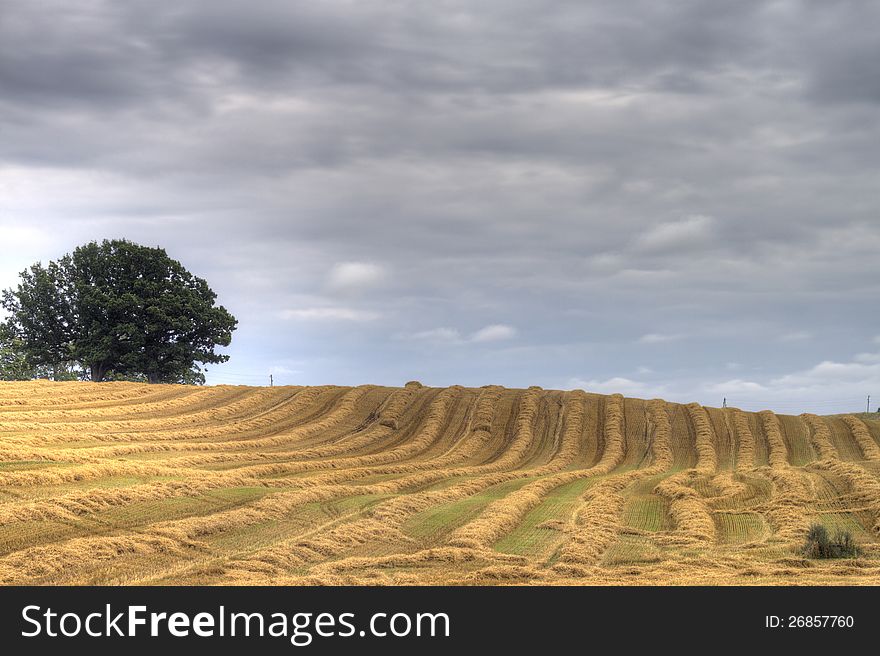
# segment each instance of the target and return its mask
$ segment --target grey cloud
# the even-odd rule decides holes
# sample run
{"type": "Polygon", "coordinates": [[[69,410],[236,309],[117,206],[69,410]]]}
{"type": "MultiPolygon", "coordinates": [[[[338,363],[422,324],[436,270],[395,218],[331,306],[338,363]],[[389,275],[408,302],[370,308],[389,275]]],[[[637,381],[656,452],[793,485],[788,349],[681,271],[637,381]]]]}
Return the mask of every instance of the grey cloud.
{"type": "Polygon", "coordinates": [[[399,382],[421,376],[427,382],[561,386],[576,380],[632,385],[631,389],[697,392],[701,379],[714,395],[736,361],[738,381],[764,383],[822,361],[845,362],[876,334],[880,236],[877,221],[880,122],[876,110],[876,7],[867,2],[577,2],[280,2],[31,2],[7,0],[0,22],[0,235],[11,245],[0,253],[0,279],[8,281],[29,262],[58,255],[87,239],[120,236],[161,244],[212,283],[230,308],[244,317],[228,364],[214,380],[290,370],[290,382],[399,382]],[[491,325],[517,326],[516,339],[469,343],[466,355],[442,346],[453,330],[461,341],[491,325]],[[379,266],[386,275],[368,287],[332,278],[341,262],[379,266]],[[433,335],[436,348],[394,336],[433,335]],[[686,337],[647,344],[633,344],[648,335],[686,337]],[[655,372],[641,382],[638,367],[655,372]],[[806,332],[812,339],[781,339],[806,332]]]}

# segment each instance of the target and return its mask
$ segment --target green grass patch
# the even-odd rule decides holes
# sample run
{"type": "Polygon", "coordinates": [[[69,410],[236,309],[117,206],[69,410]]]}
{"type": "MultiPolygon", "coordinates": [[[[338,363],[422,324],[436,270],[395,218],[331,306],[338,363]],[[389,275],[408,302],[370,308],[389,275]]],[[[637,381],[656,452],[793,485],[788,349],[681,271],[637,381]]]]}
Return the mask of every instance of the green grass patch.
{"type": "Polygon", "coordinates": [[[550,492],[540,504],[526,515],[517,527],[496,543],[494,549],[501,552],[537,556],[550,552],[554,545],[564,537],[558,530],[541,526],[545,522],[556,519],[564,520],[576,510],[580,496],[596,481],[592,478],[584,478],[559,487],[550,492]]]}
{"type": "Polygon", "coordinates": [[[741,544],[756,540],[767,534],[768,528],[764,519],[759,513],[749,512],[736,513],[730,512],[720,512],[712,514],[721,543],[729,544],[741,544]]]}
{"type": "Polygon", "coordinates": [[[660,497],[653,495],[641,495],[627,499],[622,512],[622,523],[629,527],[644,531],[654,532],[666,529],[666,519],[667,515],[666,508],[666,502],[660,497]]]}
{"type": "Polygon", "coordinates": [[[818,516],[818,523],[824,526],[828,531],[832,535],[839,531],[848,532],[856,536],[868,536],[865,528],[855,515],[848,512],[838,512],[834,513],[823,513],[818,516]]]}
{"type": "Polygon", "coordinates": [[[517,479],[490,487],[479,493],[466,498],[436,506],[415,515],[408,520],[402,528],[405,533],[417,538],[438,538],[449,533],[474,518],[492,502],[521,487],[533,479],[517,479]]]}
{"type": "Polygon", "coordinates": [[[117,528],[127,528],[199,515],[204,515],[236,507],[259,499],[272,491],[267,488],[259,487],[238,487],[219,489],[194,497],[178,497],[138,502],[94,514],[88,518],[93,522],[117,528]]]}
{"type": "Polygon", "coordinates": [[[305,504],[295,509],[284,519],[270,520],[233,529],[209,536],[205,539],[217,550],[231,554],[246,553],[313,530],[317,527],[347,515],[365,510],[388,498],[390,495],[358,495],[330,502],[305,504]]]}

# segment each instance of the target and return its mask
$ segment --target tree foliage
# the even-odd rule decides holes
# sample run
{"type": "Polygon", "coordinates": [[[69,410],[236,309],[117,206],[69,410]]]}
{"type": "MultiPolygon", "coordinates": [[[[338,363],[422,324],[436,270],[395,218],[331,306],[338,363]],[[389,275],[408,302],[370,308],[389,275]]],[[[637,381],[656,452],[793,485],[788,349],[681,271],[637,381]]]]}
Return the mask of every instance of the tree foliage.
{"type": "Polygon", "coordinates": [[[141,379],[153,383],[204,383],[204,376],[198,364],[221,363],[229,357],[215,352],[216,346],[228,346],[238,321],[222,306],[216,305],[216,296],[204,279],[194,276],[162,249],[142,246],[126,240],[105,240],[84,245],[45,267],[38,263],[23,272],[18,288],[3,291],[2,305],[10,315],[5,324],[5,331],[16,346],[15,350],[27,365],[33,368],[47,368],[61,375],[73,362],[85,369],[93,381],[112,379],[141,379]]]}
{"type": "Polygon", "coordinates": [[[36,377],[36,371],[34,367],[29,364],[21,349],[20,344],[11,340],[7,340],[0,338],[0,380],[6,381],[29,380],[36,377]]]}

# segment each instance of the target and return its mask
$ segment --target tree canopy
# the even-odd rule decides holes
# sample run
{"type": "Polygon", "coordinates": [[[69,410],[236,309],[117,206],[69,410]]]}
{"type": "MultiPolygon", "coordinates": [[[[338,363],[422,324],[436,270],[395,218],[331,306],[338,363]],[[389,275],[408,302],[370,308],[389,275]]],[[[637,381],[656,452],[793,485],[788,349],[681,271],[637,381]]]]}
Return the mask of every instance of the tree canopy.
{"type": "Polygon", "coordinates": [[[200,365],[225,362],[229,356],[216,353],[216,346],[228,346],[238,321],[221,305],[216,305],[217,296],[203,279],[193,275],[161,248],[145,247],[126,240],[105,240],[84,245],[47,266],[37,263],[22,272],[18,288],[4,290],[0,303],[9,315],[0,334],[5,340],[7,356],[19,358],[15,366],[22,370],[49,370],[57,378],[70,370],[71,364],[81,366],[93,381],[123,378],[145,380],[152,383],[204,383],[204,375],[200,365]]]}

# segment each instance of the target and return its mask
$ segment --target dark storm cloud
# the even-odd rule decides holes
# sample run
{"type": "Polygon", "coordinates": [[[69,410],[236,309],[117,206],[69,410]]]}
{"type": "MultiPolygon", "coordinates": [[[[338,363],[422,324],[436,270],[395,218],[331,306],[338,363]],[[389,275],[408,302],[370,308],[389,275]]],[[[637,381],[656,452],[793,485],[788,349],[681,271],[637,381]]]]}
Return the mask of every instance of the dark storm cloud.
{"type": "Polygon", "coordinates": [[[712,400],[720,392],[822,398],[819,360],[837,361],[852,379],[841,396],[880,376],[873,361],[878,286],[880,129],[875,2],[479,2],[208,2],[5,2],[0,12],[0,172],[3,285],[33,259],[54,257],[88,238],[122,236],[162,245],[213,283],[228,306],[245,317],[233,348],[233,361],[214,380],[260,380],[269,367],[292,382],[398,382],[418,376],[435,383],[577,384],[712,400]]]}

